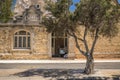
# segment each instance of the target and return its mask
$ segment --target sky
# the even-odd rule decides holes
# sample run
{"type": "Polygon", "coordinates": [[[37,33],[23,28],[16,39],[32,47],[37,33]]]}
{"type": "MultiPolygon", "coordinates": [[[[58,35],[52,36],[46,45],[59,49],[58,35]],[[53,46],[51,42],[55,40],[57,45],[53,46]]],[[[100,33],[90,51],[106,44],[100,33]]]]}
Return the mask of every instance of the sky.
{"type": "Polygon", "coordinates": [[[17,4],[16,3],[16,0],[13,0],[13,5],[17,4]]]}
{"type": "Polygon", "coordinates": [[[120,5],[120,0],[118,0],[118,1],[120,5]]]}
{"type": "Polygon", "coordinates": [[[16,0],[13,0],[12,5],[12,10],[13,10],[16,3],[16,0]]]}
{"type": "Polygon", "coordinates": [[[81,1],[79,0],[72,0],[73,2],[74,3],[70,6],[69,10],[72,12],[74,12],[76,8],[75,4],[81,1]]]}

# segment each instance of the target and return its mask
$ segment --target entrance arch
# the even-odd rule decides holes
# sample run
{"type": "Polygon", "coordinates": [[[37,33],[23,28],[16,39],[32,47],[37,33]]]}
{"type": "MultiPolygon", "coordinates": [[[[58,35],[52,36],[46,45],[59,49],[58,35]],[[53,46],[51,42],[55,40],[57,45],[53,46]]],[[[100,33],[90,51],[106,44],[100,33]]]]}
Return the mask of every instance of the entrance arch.
{"type": "Polygon", "coordinates": [[[52,48],[51,52],[52,50],[52,57],[62,57],[64,56],[61,56],[60,51],[60,49],[64,49],[66,54],[68,53],[68,38],[67,34],[63,33],[65,34],[58,34],[52,33],[52,37],[51,44],[52,42],[51,47],[52,45],[51,49],[52,48]]]}

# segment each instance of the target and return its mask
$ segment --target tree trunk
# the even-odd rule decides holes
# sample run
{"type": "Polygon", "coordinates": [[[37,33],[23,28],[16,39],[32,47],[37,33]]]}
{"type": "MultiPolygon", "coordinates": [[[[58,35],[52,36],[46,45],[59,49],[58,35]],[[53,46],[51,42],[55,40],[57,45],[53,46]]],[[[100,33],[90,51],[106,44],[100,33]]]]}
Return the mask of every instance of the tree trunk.
{"type": "Polygon", "coordinates": [[[87,74],[93,74],[94,72],[94,60],[92,55],[87,55],[86,58],[87,58],[86,61],[86,66],[84,72],[87,74]]]}

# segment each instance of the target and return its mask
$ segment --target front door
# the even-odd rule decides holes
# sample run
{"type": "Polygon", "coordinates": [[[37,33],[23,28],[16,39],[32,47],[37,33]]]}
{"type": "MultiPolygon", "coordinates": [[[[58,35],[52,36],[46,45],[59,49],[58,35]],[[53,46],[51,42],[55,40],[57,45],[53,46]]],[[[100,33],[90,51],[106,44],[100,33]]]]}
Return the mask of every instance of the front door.
{"type": "Polygon", "coordinates": [[[57,37],[53,36],[52,39],[52,56],[55,57],[61,57],[60,52],[61,47],[62,49],[66,49],[67,51],[68,47],[68,41],[67,36],[63,36],[57,37]]]}

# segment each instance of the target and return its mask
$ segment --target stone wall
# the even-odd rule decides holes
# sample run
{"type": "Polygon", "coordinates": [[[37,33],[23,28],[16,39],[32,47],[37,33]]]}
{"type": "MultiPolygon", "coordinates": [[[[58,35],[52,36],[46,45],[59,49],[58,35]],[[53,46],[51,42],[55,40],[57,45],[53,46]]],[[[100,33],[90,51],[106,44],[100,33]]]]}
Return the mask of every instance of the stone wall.
{"type": "Polygon", "coordinates": [[[10,40],[11,42],[10,37],[10,31],[11,29],[7,27],[3,28],[0,27],[0,53],[9,53],[10,51],[10,46],[11,48],[10,43],[11,45],[10,40]]]}
{"type": "MultiPolygon", "coordinates": [[[[101,36],[101,38],[100,36],[96,44],[94,52],[95,56],[97,53],[98,55],[103,54],[101,55],[108,54],[120,54],[120,32],[116,37],[109,39],[101,36]]],[[[89,47],[91,47],[93,40],[90,36],[90,34],[87,38],[88,43],[89,47]]],[[[81,54],[75,46],[75,53],[77,58],[80,58],[78,57],[82,55],[81,54]]],[[[83,51],[84,49],[85,51],[84,44],[83,46],[82,42],[79,41],[79,44],[83,51]]],[[[83,31],[80,32],[83,33],[83,31]]]]}
{"type": "Polygon", "coordinates": [[[34,50],[33,48],[34,52],[34,53],[47,54],[48,52],[48,34],[44,28],[34,27],[34,34],[33,38],[34,36],[33,40],[33,44],[34,48],[33,46],[34,50]]]}
{"type": "MultiPolygon", "coordinates": [[[[50,34],[47,33],[45,28],[37,26],[19,26],[15,25],[17,26],[11,26],[7,27],[7,26],[0,27],[0,58],[2,59],[7,59],[5,58],[12,59],[46,59],[50,58],[52,53],[51,52],[51,38],[50,34]],[[31,33],[31,49],[22,50],[16,49],[18,50],[14,49],[13,48],[13,36],[15,32],[20,31],[18,30],[23,30],[27,31],[31,33]],[[1,57],[2,54],[2,58],[1,57]]],[[[100,37],[96,45],[95,50],[95,54],[101,55],[103,58],[103,54],[120,54],[120,34],[114,38],[110,40],[102,37],[100,37]]],[[[75,46],[74,38],[70,37],[68,39],[68,53],[69,51],[68,56],[70,58],[81,58],[81,56],[79,52],[75,46]]],[[[88,38],[89,46],[92,44],[92,39],[90,37],[86,37],[88,38]]],[[[82,43],[80,41],[79,43],[82,49],[84,49],[84,47],[82,43]]]]}
{"type": "MultiPolygon", "coordinates": [[[[11,56],[16,56],[16,54],[19,58],[21,54],[22,55],[24,56],[26,55],[30,56],[30,55],[35,55],[33,56],[38,55],[39,55],[38,57],[42,59],[43,58],[49,58],[48,51],[49,50],[48,47],[48,34],[45,29],[37,26],[8,26],[10,27],[4,26],[6,27],[0,27],[0,55],[4,55],[4,57],[9,55],[9,56],[13,55],[11,56]],[[14,49],[13,46],[13,37],[15,32],[20,31],[18,30],[22,30],[30,32],[31,38],[31,49],[14,49]],[[39,57],[42,56],[44,57],[39,57]]],[[[31,57],[32,60],[32,56],[31,57]]],[[[30,57],[29,58],[30,60],[30,57]]]]}

